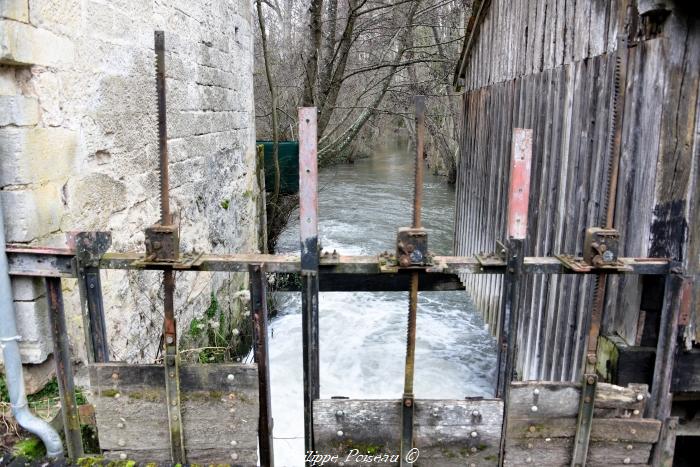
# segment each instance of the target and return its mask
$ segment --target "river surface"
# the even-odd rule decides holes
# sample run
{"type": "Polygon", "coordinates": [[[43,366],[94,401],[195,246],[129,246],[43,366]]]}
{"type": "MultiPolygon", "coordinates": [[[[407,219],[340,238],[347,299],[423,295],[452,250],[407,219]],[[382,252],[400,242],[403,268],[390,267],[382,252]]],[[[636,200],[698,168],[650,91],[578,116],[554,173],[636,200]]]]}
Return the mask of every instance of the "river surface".
{"type": "MultiPolygon", "coordinates": [[[[408,292],[373,293],[320,293],[320,397],[344,396],[352,398],[400,398],[403,391],[408,292]]],[[[393,251],[398,227],[410,225],[412,216],[413,178],[413,156],[406,152],[396,151],[373,156],[350,165],[342,165],[322,170],[319,176],[319,227],[321,243],[324,249],[352,255],[374,255],[385,250],[393,251]]],[[[461,399],[467,396],[492,396],[495,372],[495,344],[465,291],[421,292],[419,298],[415,368],[415,394],[417,398],[444,398],[461,399]]],[[[269,346],[275,462],[279,466],[303,466],[304,447],[303,420],[301,297],[299,293],[277,291],[275,295],[280,313],[271,321],[269,346]]],[[[454,191],[443,179],[426,174],[422,223],[429,231],[429,247],[434,254],[452,255],[454,191]]],[[[279,252],[299,251],[298,213],[294,213],[292,221],[277,243],[279,252]]]]}

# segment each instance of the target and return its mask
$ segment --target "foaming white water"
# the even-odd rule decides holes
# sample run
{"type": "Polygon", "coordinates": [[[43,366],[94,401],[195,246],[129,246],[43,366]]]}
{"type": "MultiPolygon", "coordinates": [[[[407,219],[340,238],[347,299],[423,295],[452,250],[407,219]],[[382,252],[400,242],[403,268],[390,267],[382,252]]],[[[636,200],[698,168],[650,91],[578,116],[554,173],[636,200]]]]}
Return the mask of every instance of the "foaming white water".
{"type": "MultiPolygon", "coordinates": [[[[320,386],[322,398],[341,396],[353,398],[400,398],[403,388],[408,294],[399,292],[387,293],[363,293],[320,293],[320,386]]],[[[495,345],[465,292],[427,292],[419,294],[415,374],[415,393],[417,398],[456,398],[492,395],[495,360],[495,345]]],[[[326,251],[335,249],[344,254],[375,254],[391,247],[397,227],[409,222],[410,212],[406,208],[413,191],[406,188],[407,167],[398,155],[390,155],[321,174],[323,190],[320,194],[321,241],[326,251]],[[387,206],[404,206],[402,211],[387,206]]],[[[280,313],[270,324],[269,348],[276,466],[303,466],[304,447],[303,424],[301,302],[299,293],[276,293],[280,313]]],[[[434,179],[428,179],[424,211],[430,234],[431,250],[443,253],[449,252],[452,224],[453,198],[449,188],[434,179]]],[[[280,240],[280,251],[292,251],[298,248],[298,226],[293,222],[280,240]]]]}

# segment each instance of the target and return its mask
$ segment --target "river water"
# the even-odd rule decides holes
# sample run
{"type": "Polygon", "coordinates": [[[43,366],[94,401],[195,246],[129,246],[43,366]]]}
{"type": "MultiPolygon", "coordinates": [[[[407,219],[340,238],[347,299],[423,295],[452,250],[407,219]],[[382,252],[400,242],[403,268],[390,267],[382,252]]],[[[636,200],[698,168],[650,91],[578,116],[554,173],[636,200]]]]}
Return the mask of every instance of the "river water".
{"type": "MultiPolygon", "coordinates": [[[[352,398],[400,398],[403,390],[408,294],[403,292],[373,293],[320,293],[320,397],[344,396],[352,398]]],[[[413,156],[407,152],[396,151],[379,154],[351,165],[341,165],[322,170],[319,176],[319,229],[322,248],[353,255],[373,255],[393,248],[398,227],[411,225],[413,182],[413,156]]],[[[492,396],[495,373],[495,344],[465,291],[421,292],[419,298],[415,371],[415,394],[417,398],[442,398],[461,399],[467,396],[492,396]]],[[[271,322],[269,347],[275,460],[278,466],[304,466],[301,300],[300,293],[276,292],[276,298],[280,312],[271,322]]],[[[426,174],[423,209],[423,223],[429,233],[429,247],[434,254],[452,255],[454,191],[443,179],[426,174]]],[[[298,212],[277,243],[279,252],[299,251],[298,212]]]]}

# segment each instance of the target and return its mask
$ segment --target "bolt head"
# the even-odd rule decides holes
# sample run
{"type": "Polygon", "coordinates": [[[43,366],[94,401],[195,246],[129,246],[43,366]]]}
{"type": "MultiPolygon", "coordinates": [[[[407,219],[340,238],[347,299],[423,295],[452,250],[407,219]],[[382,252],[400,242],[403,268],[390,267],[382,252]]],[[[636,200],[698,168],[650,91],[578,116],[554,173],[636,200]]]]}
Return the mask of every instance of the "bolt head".
{"type": "Polygon", "coordinates": [[[470,434],[470,435],[472,438],[476,438],[478,435],[479,434],[475,431],[472,431],[470,434]]]}
{"type": "Polygon", "coordinates": [[[472,416],[477,417],[481,414],[479,412],[478,410],[474,410],[472,413],[472,416]]]}
{"type": "Polygon", "coordinates": [[[117,425],[118,428],[124,428],[124,424],[120,422],[117,425]]]}
{"type": "Polygon", "coordinates": [[[125,440],[121,439],[118,440],[118,445],[122,447],[126,445],[126,444],[125,440]]]}
{"type": "Polygon", "coordinates": [[[531,408],[532,413],[533,412],[537,412],[538,411],[538,407],[535,405],[534,404],[531,408]]]}
{"type": "Polygon", "coordinates": [[[634,415],[639,415],[640,413],[641,412],[637,409],[634,409],[633,412],[634,415]]]}
{"type": "Polygon", "coordinates": [[[534,433],[536,431],[536,427],[533,425],[532,424],[529,428],[529,432],[534,433]]]}
{"type": "Polygon", "coordinates": [[[629,457],[625,457],[627,458],[624,458],[623,463],[626,464],[630,464],[631,460],[629,457]]]}
{"type": "Polygon", "coordinates": [[[230,442],[231,446],[235,446],[237,445],[237,441],[235,440],[233,440],[230,442]]]}
{"type": "Polygon", "coordinates": [[[587,378],[587,382],[590,386],[591,385],[595,383],[595,378],[591,376],[587,378]]]}
{"type": "Polygon", "coordinates": [[[340,437],[342,437],[344,434],[342,430],[338,430],[337,432],[337,436],[340,437]]]}
{"type": "Polygon", "coordinates": [[[238,454],[236,453],[232,453],[230,456],[231,459],[233,460],[237,460],[238,458],[238,454]]]}
{"type": "Polygon", "coordinates": [[[626,450],[631,450],[633,449],[633,445],[629,444],[627,445],[626,446],[626,450]]]}
{"type": "Polygon", "coordinates": [[[344,415],[344,411],[342,410],[337,410],[336,412],[336,416],[339,417],[343,417],[344,415]]]}
{"type": "Polygon", "coordinates": [[[537,396],[538,395],[540,394],[540,390],[538,389],[534,389],[533,394],[537,396]]]}
{"type": "Polygon", "coordinates": [[[230,381],[234,381],[235,378],[233,374],[228,374],[227,376],[227,380],[230,381]]]}
{"type": "Polygon", "coordinates": [[[127,456],[125,453],[121,453],[119,456],[120,459],[122,460],[126,460],[127,456]]]}
{"type": "Polygon", "coordinates": [[[166,338],[166,342],[167,344],[171,344],[175,341],[174,340],[172,336],[167,336],[166,338]]]}
{"type": "Polygon", "coordinates": [[[638,402],[639,401],[642,401],[644,398],[645,397],[641,394],[637,394],[636,398],[638,402]]]}

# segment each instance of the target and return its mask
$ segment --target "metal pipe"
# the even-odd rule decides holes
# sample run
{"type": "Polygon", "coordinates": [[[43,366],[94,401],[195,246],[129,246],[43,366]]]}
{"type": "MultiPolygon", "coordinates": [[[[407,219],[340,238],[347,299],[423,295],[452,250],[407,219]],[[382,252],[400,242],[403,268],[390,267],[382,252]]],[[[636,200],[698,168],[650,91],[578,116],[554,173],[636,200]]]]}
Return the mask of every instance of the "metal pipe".
{"type": "Polygon", "coordinates": [[[63,456],[63,446],[59,434],[46,422],[32,414],[29,410],[25,391],[22,366],[18,342],[20,338],[18,334],[14,310],[7,257],[5,251],[4,220],[0,203],[0,346],[3,352],[6,380],[13,416],[20,426],[39,437],[45,445],[48,457],[55,458],[63,456]]]}

